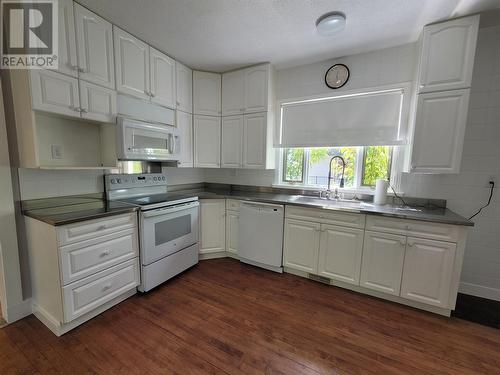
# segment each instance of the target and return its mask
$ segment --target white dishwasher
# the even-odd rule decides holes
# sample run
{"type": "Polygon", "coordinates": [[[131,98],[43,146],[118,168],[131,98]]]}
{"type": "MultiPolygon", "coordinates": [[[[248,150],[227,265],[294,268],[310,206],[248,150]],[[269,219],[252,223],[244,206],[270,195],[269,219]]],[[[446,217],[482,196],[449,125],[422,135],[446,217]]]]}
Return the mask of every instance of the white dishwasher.
{"type": "Polygon", "coordinates": [[[283,272],[282,265],[284,217],[284,207],[281,205],[252,202],[242,202],[240,208],[238,235],[239,239],[238,244],[238,253],[240,261],[270,270],[277,272],[283,272]]]}

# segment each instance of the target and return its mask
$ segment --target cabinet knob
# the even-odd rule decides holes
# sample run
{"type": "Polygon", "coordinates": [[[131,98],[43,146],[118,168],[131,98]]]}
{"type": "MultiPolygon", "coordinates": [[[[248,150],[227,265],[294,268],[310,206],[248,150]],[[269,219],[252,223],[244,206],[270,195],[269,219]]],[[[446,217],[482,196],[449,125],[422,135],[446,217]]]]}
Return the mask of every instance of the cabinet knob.
{"type": "Polygon", "coordinates": [[[110,289],[112,286],[112,284],[110,283],[106,284],[105,284],[102,289],[102,291],[106,291],[110,289]]]}
{"type": "Polygon", "coordinates": [[[76,65],[68,64],[72,70],[79,71],[79,67],[76,65]]]}
{"type": "Polygon", "coordinates": [[[88,113],[87,109],[83,108],[80,108],[80,112],[83,113],[88,113]]]}
{"type": "Polygon", "coordinates": [[[411,247],[415,246],[414,245],[413,243],[409,242],[408,241],[408,246],[411,247]]]}
{"type": "Polygon", "coordinates": [[[400,241],[401,246],[405,247],[404,246],[406,245],[405,241],[400,241]]]}
{"type": "Polygon", "coordinates": [[[104,250],[101,254],[101,257],[109,256],[111,253],[112,252],[108,249],[104,250]]]}
{"type": "Polygon", "coordinates": [[[78,71],[81,73],[85,73],[88,71],[86,69],[79,67],[78,66],[78,71]]]}

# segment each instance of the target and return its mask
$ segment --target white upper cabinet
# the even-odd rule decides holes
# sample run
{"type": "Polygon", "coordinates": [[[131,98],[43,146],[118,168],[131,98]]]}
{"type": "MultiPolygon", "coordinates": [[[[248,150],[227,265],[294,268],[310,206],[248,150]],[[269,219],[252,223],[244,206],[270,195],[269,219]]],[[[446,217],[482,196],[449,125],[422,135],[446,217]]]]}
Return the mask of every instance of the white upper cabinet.
{"type": "Polygon", "coordinates": [[[178,167],[193,167],[193,116],[192,114],[176,110],[176,124],[179,130],[181,139],[181,154],[179,162],[178,167]]]}
{"type": "Polygon", "coordinates": [[[221,158],[221,164],[222,168],[242,168],[243,130],[243,116],[229,116],[222,118],[222,135],[221,158]]]}
{"type": "Polygon", "coordinates": [[[78,87],[78,79],[48,70],[37,70],[30,70],[30,77],[32,104],[32,109],[75,117],[80,117],[80,105],[78,87]]]}
{"type": "Polygon", "coordinates": [[[175,108],[175,61],[171,58],[157,50],[151,47],[150,48],[150,85],[151,101],[169,108],[175,108]]]}
{"type": "Polygon", "coordinates": [[[87,119],[103,122],[111,123],[115,121],[116,113],[117,115],[116,91],[111,89],[106,88],[84,81],[80,81],[80,97],[81,117],[87,119]]]}
{"type": "Polygon", "coordinates": [[[245,70],[238,70],[231,72],[222,74],[222,116],[228,116],[242,114],[245,112],[245,70]]]}
{"type": "Polygon", "coordinates": [[[418,87],[420,92],[427,92],[466,88],[470,87],[475,53],[479,22],[479,15],[475,15],[436,24],[425,27],[423,33],[418,87]]]}
{"type": "Polygon", "coordinates": [[[443,242],[408,237],[404,263],[404,267],[401,290],[401,297],[428,304],[444,308],[453,307],[450,303],[451,287],[456,249],[456,243],[443,242]]]}
{"type": "Polygon", "coordinates": [[[75,30],[73,0],[58,0],[58,12],[59,17],[58,22],[58,71],[78,78],[78,67],[75,30]]]}
{"type": "Polygon", "coordinates": [[[193,71],[193,108],[194,114],[200,115],[221,116],[221,75],[216,73],[203,72],[199,71],[193,71]]]}
{"type": "Polygon", "coordinates": [[[74,2],[76,31],[78,52],[79,77],[84,80],[113,89],[115,88],[114,54],[113,51],[113,32],[111,23],[110,23],[76,3],[74,2]]]}
{"type": "Polygon", "coordinates": [[[267,138],[267,113],[258,113],[244,116],[243,139],[243,168],[266,169],[266,153],[268,152],[266,144],[267,138]]]}
{"type": "Polygon", "coordinates": [[[150,99],[150,77],[149,46],[143,42],[115,26],[113,27],[116,64],[117,91],[145,99],[150,99]]]}
{"type": "Polygon", "coordinates": [[[400,292],[401,282],[405,252],[406,240],[405,236],[365,231],[360,282],[361,286],[388,294],[399,296],[400,292]]]}
{"type": "Polygon", "coordinates": [[[322,224],[321,229],[320,245],[318,265],[318,274],[325,277],[352,284],[359,285],[360,277],[361,260],[363,249],[363,242],[364,230],[330,225],[322,224]]]}
{"type": "Polygon", "coordinates": [[[411,172],[422,173],[459,173],[462,155],[464,137],[467,117],[469,98],[469,89],[420,94],[418,98],[411,161],[411,172]]]}
{"type": "Polygon", "coordinates": [[[194,167],[205,168],[220,168],[221,121],[221,117],[194,115],[194,167]]]}
{"type": "Polygon", "coordinates": [[[270,73],[270,64],[265,64],[245,69],[245,113],[262,112],[269,110],[269,95],[270,73]]]}
{"type": "Polygon", "coordinates": [[[193,73],[191,69],[180,63],[176,61],[176,109],[180,110],[184,112],[193,113],[193,109],[192,104],[193,97],[192,85],[193,73]]]}

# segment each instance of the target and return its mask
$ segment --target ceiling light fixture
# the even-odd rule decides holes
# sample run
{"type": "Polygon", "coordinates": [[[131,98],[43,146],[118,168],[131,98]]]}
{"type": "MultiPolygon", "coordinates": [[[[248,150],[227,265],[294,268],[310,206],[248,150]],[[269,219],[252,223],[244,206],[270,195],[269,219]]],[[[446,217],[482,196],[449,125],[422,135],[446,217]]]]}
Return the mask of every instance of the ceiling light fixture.
{"type": "Polygon", "coordinates": [[[323,36],[331,36],[336,34],[344,29],[346,22],[346,18],[345,14],[341,12],[336,11],[334,12],[330,12],[323,15],[317,19],[316,23],[316,27],[319,34],[323,36]]]}

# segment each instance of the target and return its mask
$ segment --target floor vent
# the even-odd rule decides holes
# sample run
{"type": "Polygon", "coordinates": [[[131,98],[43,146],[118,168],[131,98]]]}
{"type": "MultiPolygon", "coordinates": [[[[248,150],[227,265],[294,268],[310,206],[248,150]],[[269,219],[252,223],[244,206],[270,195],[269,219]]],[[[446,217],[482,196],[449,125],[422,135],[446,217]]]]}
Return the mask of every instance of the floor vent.
{"type": "Polygon", "coordinates": [[[312,274],[308,274],[309,279],[326,284],[330,285],[331,283],[329,278],[324,277],[312,274]]]}

